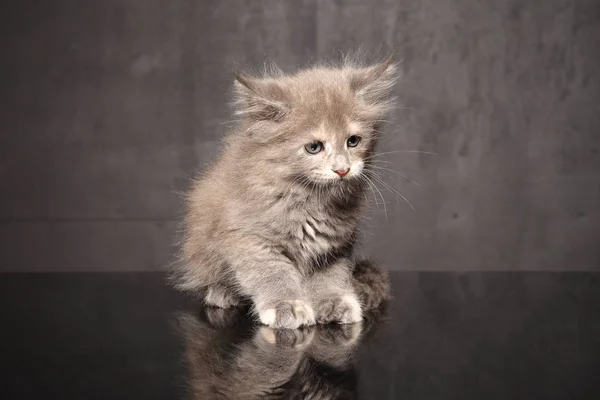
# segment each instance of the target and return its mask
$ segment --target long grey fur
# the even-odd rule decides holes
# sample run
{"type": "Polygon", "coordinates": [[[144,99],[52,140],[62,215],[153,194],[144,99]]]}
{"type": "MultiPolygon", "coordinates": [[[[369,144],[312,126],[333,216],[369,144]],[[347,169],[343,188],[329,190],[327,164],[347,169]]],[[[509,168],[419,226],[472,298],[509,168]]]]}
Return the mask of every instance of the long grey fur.
{"type": "Polygon", "coordinates": [[[342,63],[316,65],[287,76],[273,66],[257,77],[238,73],[234,85],[234,107],[240,123],[226,137],[220,158],[193,184],[188,196],[181,256],[173,275],[179,289],[201,294],[207,304],[223,308],[234,307],[243,302],[251,302],[252,309],[261,323],[276,328],[291,328],[318,323],[353,323],[361,320],[364,309],[378,307],[389,295],[389,283],[385,270],[368,261],[356,262],[352,255],[360,223],[364,213],[371,161],[375,153],[382,117],[394,106],[390,93],[397,79],[396,66],[390,58],[369,66],[348,57],[342,63]]]}

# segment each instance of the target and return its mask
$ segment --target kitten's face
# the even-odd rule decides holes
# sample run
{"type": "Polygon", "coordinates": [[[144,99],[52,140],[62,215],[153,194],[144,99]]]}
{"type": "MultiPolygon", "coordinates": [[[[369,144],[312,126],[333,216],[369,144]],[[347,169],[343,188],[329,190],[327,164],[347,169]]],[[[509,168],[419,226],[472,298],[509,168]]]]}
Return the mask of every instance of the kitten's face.
{"type": "Polygon", "coordinates": [[[329,67],[317,67],[304,70],[290,76],[279,74],[258,78],[239,76],[236,84],[238,109],[237,114],[244,116],[247,127],[244,131],[245,138],[258,145],[258,150],[251,155],[258,161],[266,160],[272,174],[286,178],[297,178],[299,185],[307,183],[336,186],[359,182],[376,144],[378,121],[391,105],[388,95],[396,82],[395,65],[389,60],[365,68],[345,64],[337,68],[329,67]]]}
{"type": "Polygon", "coordinates": [[[299,135],[303,140],[294,140],[295,152],[297,159],[296,167],[299,173],[312,182],[320,184],[344,184],[360,178],[364,171],[365,163],[375,144],[373,132],[361,124],[356,122],[349,121],[339,128],[322,122],[317,128],[299,135]]]}

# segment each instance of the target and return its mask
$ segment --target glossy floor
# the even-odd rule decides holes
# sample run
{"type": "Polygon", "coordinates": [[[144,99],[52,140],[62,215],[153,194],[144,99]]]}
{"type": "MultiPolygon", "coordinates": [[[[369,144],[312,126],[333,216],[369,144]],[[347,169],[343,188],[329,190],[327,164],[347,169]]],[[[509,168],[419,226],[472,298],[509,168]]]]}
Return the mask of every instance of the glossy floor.
{"type": "Polygon", "coordinates": [[[197,303],[167,288],[161,274],[100,274],[0,275],[0,298],[2,302],[2,379],[0,399],[56,398],[69,399],[97,399],[262,398],[365,399],[600,399],[600,274],[584,273],[393,273],[394,299],[383,313],[370,313],[362,325],[327,326],[297,331],[274,331],[256,326],[239,310],[204,309],[197,303]]]}

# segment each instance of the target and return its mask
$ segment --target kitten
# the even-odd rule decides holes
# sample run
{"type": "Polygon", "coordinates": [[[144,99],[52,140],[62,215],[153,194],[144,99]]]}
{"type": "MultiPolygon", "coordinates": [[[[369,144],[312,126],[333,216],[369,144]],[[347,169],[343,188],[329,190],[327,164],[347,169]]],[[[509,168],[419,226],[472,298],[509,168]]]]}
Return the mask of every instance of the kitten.
{"type": "Polygon", "coordinates": [[[188,198],[181,263],[175,274],[180,289],[202,293],[207,304],[223,308],[234,307],[247,299],[252,303],[254,312],[262,324],[276,328],[293,328],[320,323],[353,323],[361,320],[363,311],[380,305],[388,296],[389,286],[386,272],[367,261],[354,262],[352,252],[365,203],[366,177],[377,141],[381,118],[394,105],[389,95],[396,81],[396,65],[389,59],[373,65],[361,66],[346,60],[338,66],[315,66],[287,76],[275,69],[259,77],[238,74],[234,85],[236,114],[241,119],[239,125],[225,140],[223,153],[194,185],[188,198]]]}

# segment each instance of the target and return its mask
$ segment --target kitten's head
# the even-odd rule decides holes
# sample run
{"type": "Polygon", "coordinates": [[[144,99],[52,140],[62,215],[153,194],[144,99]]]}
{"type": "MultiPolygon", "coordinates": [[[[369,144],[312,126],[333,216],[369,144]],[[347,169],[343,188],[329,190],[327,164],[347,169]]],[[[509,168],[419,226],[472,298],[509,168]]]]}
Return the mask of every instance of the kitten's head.
{"type": "Polygon", "coordinates": [[[236,114],[243,119],[243,128],[240,134],[244,139],[252,156],[266,162],[271,173],[288,179],[302,177],[299,181],[322,185],[338,185],[358,181],[374,150],[379,133],[378,128],[382,118],[392,105],[392,100],[389,96],[396,81],[396,66],[390,58],[372,65],[363,66],[347,61],[338,66],[318,66],[300,71],[293,75],[284,75],[281,71],[272,69],[260,77],[237,74],[235,85],[235,98],[236,114]]]}

